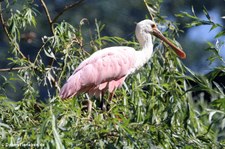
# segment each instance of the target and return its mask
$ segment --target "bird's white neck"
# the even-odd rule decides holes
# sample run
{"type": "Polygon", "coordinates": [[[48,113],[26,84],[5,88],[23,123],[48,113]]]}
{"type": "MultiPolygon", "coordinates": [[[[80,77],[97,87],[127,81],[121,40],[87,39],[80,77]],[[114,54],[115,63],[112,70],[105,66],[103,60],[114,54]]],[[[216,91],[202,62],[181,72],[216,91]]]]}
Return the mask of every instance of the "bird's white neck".
{"type": "Polygon", "coordinates": [[[137,69],[141,67],[146,63],[148,62],[148,61],[151,57],[153,53],[153,51],[152,36],[149,34],[148,34],[144,36],[145,38],[143,40],[139,41],[139,42],[141,46],[142,50],[138,51],[136,51],[137,53],[136,52],[136,57],[135,68],[137,69]]]}

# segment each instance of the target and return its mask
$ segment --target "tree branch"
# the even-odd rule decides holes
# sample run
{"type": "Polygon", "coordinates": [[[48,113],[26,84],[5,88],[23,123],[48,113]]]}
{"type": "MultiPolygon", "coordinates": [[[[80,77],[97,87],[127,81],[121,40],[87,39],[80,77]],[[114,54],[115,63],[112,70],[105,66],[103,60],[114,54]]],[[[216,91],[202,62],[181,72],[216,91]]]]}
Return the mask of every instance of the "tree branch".
{"type": "Polygon", "coordinates": [[[15,41],[14,43],[7,28],[5,24],[5,23],[2,11],[2,6],[0,2],[0,21],[2,25],[4,31],[8,39],[15,47],[17,51],[22,57],[22,58],[27,59],[26,57],[21,51],[18,46],[18,45],[15,44],[15,41]]]}
{"type": "MultiPolygon", "coordinates": [[[[51,17],[47,7],[44,1],[45,0],[40,0],[41,3],[47,17],[50,27],[52,33],[54,36],[54,29],[51,17]]],[[[55,60],[51,58],[49,64],[50,62],[50,66],[52,66],[52,65],[54,61],[55,60]]],[[[38,56],[37,54],[37,56],[36,59],[38,56]]],[[[41,52],[41,49],[40,50],[41,52]]]]}
{"type": "MultiPolygon", "coordinates": [[[[6,72],[17,71],[30,68],[35,68],[31,66],[22,66],[20,67],[16,67],[8,68],[4,68],[0,69],[0,72],[6,72]]],[[[45,69],[46,71],[52,69],[50,67],[46,67],[45,69]]]]}
{"type": "Polygon", "coordinates": [[[51,30],[52,34],[54,34],[54,29],[52,25],[52,20],[50,14],[46,5],[44,1],[45,0],[40,0],[41,3],[47,17],[51,30]]]}
{"type": "Polygon", "coordinates": [[[72,4],[68,5],[65,6],[63,10],[58,13],[54,18],[52,22],[53,23],[55,23],[62,14],[67,11],[71,9],[80,5],[84,0],[80,0],[72,4]]]}
{"type": "Polygon", "coordinates": [[[25,67],[20,67],[8,68],[0,69],[0,72],[5,72],[16,71],[29,68],[28,66],[23,66],[25,67]]]}
{"type": "MultiPolygon", "coordinates": [[[[0,72],[5,72],[18,71],[24,69],[33,68],[29,66],[23,66],[21,67],[7,68],[0,69],[0,72]]],[[[58,90],[59,92],[60,88],[56,80],[52,77],[51,78],[49,81],[51,81],[52,84],[53,82],[53,84],[58,90]]],[[[48,67],[44,69],[47,71],[48,71],[52,69],[53,68],[48,67]]]]}

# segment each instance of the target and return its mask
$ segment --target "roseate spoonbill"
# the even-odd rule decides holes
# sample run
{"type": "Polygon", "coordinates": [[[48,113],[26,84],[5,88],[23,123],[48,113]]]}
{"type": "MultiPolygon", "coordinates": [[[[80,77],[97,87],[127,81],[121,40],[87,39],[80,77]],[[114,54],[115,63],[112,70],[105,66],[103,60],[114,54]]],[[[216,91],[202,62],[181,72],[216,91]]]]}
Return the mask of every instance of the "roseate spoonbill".
{"type": "MultiPolygon", "coordinates": [[[[147,19],[137,23],[135,32],[137,40],[139,41],[141,47],[141,51],[136,51],[133,47],[121,46],[109,47],[95,52],[88,58],[81,63],[75,70],[61,89],[60,94],[61,99],[65,99],[70,98],[80,93],[84,92],[98,97],[108,90],[110,94],[108,99],[111,100],[114,92],[117,88],[121,87],[126,77],[131,74],[136,70],[144,65],[151,57],[153,53],[152,35],[157,37],[169,45],[175,52],[180,58],[186,58],[186,54],[167,39],[163,35],[158,29],[155,22],[147,19]]],[[[91,103],[88,108],[90,113],[91,107],[91,103]]]]}

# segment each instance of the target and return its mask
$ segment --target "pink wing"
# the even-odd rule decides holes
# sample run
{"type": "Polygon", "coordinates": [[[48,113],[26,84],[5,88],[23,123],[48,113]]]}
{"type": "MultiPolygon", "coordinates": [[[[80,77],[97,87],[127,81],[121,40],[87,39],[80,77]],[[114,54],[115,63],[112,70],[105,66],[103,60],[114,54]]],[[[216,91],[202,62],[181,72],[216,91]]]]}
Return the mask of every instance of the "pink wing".
{"type": "Polygon", "coordinates": [[[102,91],[109,90],[109,92],[113,92],[117,88],[121,86],[125,79],[127,75],[133,71],[135,62],[135,50],[130,47],[110,47],[96,52],[87,59],[80,64],[74,72],[69,78],[66,83],[62,88],[60,92],[60,97],[63,99],[69,98],[73,96],[82,92],[87,92],[92,95],[98,96],[102,91]]]}

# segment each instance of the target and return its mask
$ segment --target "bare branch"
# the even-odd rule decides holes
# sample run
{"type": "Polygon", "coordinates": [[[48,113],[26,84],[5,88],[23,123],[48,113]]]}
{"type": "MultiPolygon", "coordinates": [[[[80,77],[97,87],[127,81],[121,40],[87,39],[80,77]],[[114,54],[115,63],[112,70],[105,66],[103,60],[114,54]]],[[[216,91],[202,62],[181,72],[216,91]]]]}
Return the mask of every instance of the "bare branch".
{"type": "MultiPolygon", "coordinates": [[[[17,71],[30,68],[34,68],[35,67],[27,66],[23,66],[19,67],[15,67],[9,68],[4,68],[0,69],[0,72],[6,72],[17,71]]],[[[45,69],[46,71],[51,69],[53,68],[47,67],[45,69]]]]}
{"type": "Polygon", "coordinates": [[[50,14],[46,5],[44,1],[45,0],[40,0],[40,1],[42,5],[48,20],[52,33],[53,35],[54,33],[54,29],[52,25],[52,20],[50,14]]]}
{"type": "Polygon", "coordinates": [[[8,68],[0,69],[0,72],[7,72],[16,71],[29,68],[28,66],[23,66],[25,67],[20,67],[8,68]]]}
{"type": "Polygon", "coordinates": [[[62,14],[67,11],[80,5],[84,0],[80,0],[72,4],[68,5],[66,5],[62,11],[58,13],[56,17],[53,19],[52,23],[55,23],[62,14]]]}
{"type": "Polygon", "coordinates": [[[15,47],[17,51],[22,57],[22,58],[27,59],[24,54],[23,54],[17,44],[16,46],[16,43],[14,43],[6,26],[6,24],[4,20],[2,8],[1,2],[0,4],[0,21],[2,25],[4,31],[8,39],[15,47]]]}
{"type": "MultiPolygon", "coordinates": [[[[48,20],[52,34],[54,35],[54,29],[51,17],[47,7],[44,1],[45,0],[40,0],[41,3],[43,7],[45,12],[48,19],[48,20]]],[[[54,60],[54,59],[51,58],[49,63],[53,64],[54,60]]],[[[36,59],[37,58],[39,54],[39,52],[40,52],[42,48],[39,50],[37,57],[36,55],[36,59]]],[[[50,66],[52,66],[51,64],[50,66]]]]}
{"type": "Polygon", "coordinates": [[[0,5],[0,20],[2,24],[4,31],[6,34],[8,38],[9,39],[10,39],[10,35],[6,27],[5,23],[2,12],[3,12],[2,9],[1,2],[0,5]]]}

